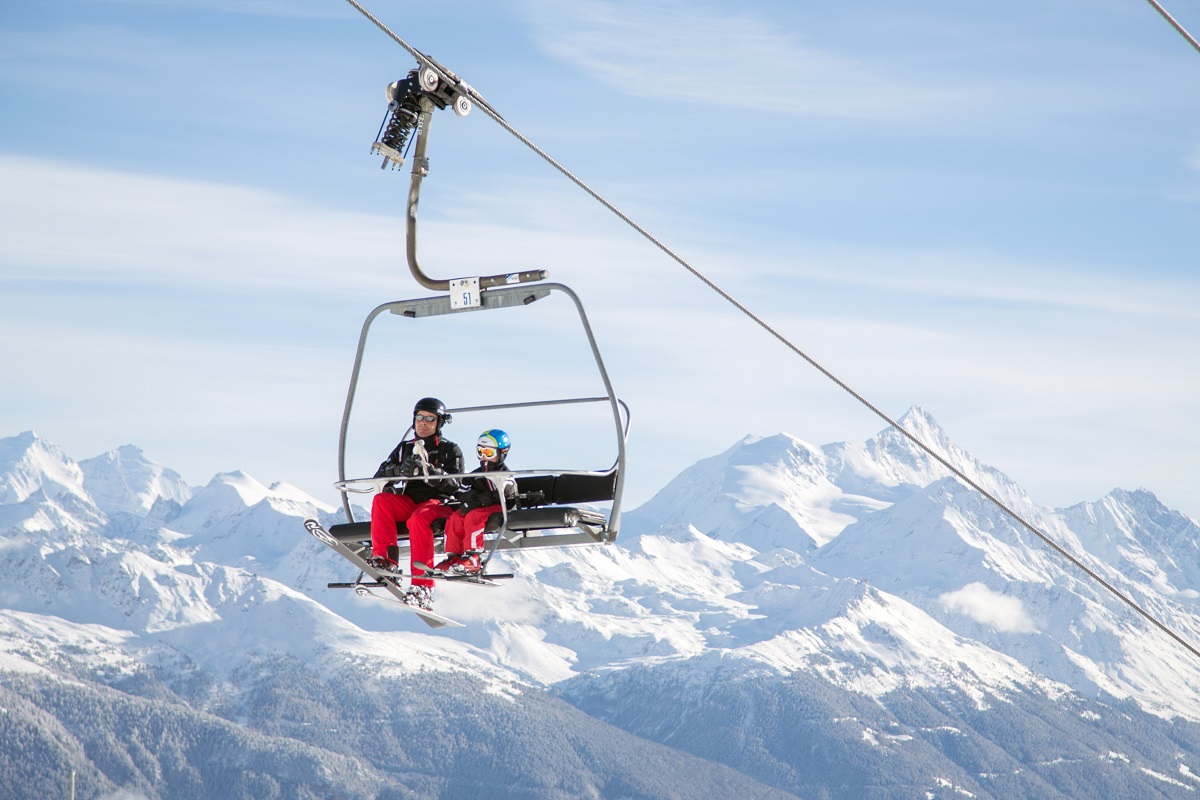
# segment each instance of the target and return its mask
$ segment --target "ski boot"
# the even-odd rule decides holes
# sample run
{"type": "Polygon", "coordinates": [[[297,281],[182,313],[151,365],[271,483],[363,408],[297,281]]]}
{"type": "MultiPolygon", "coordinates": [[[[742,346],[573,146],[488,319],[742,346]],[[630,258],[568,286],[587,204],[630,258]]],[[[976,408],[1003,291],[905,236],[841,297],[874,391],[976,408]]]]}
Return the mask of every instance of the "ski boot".
{"type": "Polygon", "coordinates": [[[432,610],[432,588],[425,586],[411,586],[405,591],[403,602],[408,605],[417,607],[426,610],[432,610]]]}
{"type": "Polygon", "coordinates": [[[384,573],[395,574],[401,574],[401,570],[399,564],[391,559],[384,556],[372,555],[366,559],[366,563],[374,569],[384,573]]]}
{"type": "Polygon", "coordinates": [[[459,562],[463,555],[459,553],[449,553],[446,557],[435,565],[426,569],[426,573],[442,576],[449,574],[452,568],[459,562]]]}
{"type": "Polygon", "coordinates": [[[455,575],[472,576],[479,576],[482,572],[482,566],[480,558],[480,551],[469,551],[458,556],[453,564],[449,566],[449,573],[455,575]]]}

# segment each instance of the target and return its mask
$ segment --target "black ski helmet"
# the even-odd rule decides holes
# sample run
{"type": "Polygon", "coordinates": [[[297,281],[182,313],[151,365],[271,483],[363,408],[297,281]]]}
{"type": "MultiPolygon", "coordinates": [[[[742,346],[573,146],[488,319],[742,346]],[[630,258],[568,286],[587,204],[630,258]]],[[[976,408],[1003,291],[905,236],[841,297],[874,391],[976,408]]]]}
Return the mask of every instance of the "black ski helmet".
{"type": "Polygon", "coordinates": [[[413,409],[413,416],[422,411],[435,414],[438,418],[437,431],[440,432],[443,425],[451,421],[451,416],[446,413],[446,407],[444,403],[438,399],[433,397],[428,397],[418,400],[413,409]]]}

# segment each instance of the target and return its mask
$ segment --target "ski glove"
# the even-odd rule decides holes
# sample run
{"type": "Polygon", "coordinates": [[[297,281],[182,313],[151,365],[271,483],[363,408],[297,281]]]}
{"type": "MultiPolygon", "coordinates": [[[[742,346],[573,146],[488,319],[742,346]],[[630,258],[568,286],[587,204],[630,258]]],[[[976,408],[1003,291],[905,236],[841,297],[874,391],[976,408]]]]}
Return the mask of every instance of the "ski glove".
{"type": "Polygon", "coordinates": [[[460,497],[461,509],[464,514],[475,508],[479,508],[487,504],[479,492],[471,490],[466,492],[460,497]]]}
{"type": "Polygon", "coordinates": [[[397,468],[399,476],[408,477],[415,477],[422,474],[422,462],[416,455],[409,455],[402,460],[397,468]]]}
{"type": "Polygon", "coordinates": [[[379,477],[409,477],[412,473],[411,468],[410,457],[403,460],[398,464],[388,464],[382,467],[379,473],[379,477]]]}
{"type": "Polygon", "coordinates": [[[382,473],[382,477],[393,477],[416,478],[445,474],[444,470],[432,465],[426,466],[421,459],[414,455],[410,455],[402,460],[399,464],[386,467],[382,473]]]}

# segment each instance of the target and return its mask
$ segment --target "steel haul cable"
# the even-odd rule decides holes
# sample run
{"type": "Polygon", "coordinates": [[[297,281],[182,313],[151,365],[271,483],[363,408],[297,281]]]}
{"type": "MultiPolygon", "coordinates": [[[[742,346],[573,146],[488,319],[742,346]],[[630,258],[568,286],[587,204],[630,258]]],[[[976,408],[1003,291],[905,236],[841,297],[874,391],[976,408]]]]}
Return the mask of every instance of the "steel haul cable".
{"type": "Polygon", "coordinates": [[[1195,38],[1156,0],[1147,0],[1169,24],[1195,48],[1200,53],[1200,42],[1195,38]]]}
{"type": "Polygon", "coordinates": [[[346,0],[424,66],[432,67],[464,93],[507,131],[684,268],[808,363],[948,470],[965,484],[985,497],[1020,525],[1034,535],[1110,593],[1199,659],[1200,650],[1170,628],[1056,542],[1049,536],[963,472],[782,335],[770,325],[605,198],[504,120],[476,90],[409,45],[355,0],[346,0]]]}

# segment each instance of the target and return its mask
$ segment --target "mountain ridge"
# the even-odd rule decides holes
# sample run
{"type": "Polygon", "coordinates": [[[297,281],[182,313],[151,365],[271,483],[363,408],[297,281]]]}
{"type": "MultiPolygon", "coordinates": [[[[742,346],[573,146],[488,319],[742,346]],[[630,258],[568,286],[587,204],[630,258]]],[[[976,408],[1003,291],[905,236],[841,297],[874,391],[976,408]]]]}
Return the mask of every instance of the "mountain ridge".
{"type": "MultiPolygon", "coordinates": [[[[155,695],[215,709],[255,707],[247,677],[284,661],[338,684],[347,676],[405,687],[417,680],[470,680],[478,692],[524,707],[547,692],[612,725],[619,748],[634,748],[632,736],[675,747],[791,794],[849,797],[833,772],[814,783],[772,757],[719,755],[697,724],[728,725],[699,711],[709,693],[742,710],[760,747],[789,749],[778,736],[795,735],[831,752],[832,762],[866,765],[865,782],[888,774],[879,754],[892,751],[909,772],[904,791],[990,793],[986,770],[922,722],[918,736],[903,732],[924,717],[895,709],[937,708],[935,717],[958,720],[973,748],[992,748],[1015,776],[1022,762],[1030,777],[1007,779],[1009,789],[1037,796],[1035,787],[1080,785],[1086,769],[1051,778],[1016,755],[1051,725],[1099,724],[1114,703],[1132,703],[1145,735],[1138,758],[1105,773],[1110,781],[1175,786],[1144,774],[1200,774],[1193,749],[1166,756],[1164,738],[1200,719],[1200,668],[1063,564],[1036,538],[892,430],[861,443],[812,446],[793,436],[748,437],[684,472],[626,518],[622,539],[612,546],[506,553],[497,557],[517,575],[502,591],[439,586],[436,607],[469,627],[433,635],[402,609],[324,586],[351,569],[299,525],[305,515],[338,522],[339,512],[283,482],[268,487],[240,470],[219,474],[201,488],[186,487],[131,445],[79,464],[32,433],[0,441],[0,478],[19,502],[0,503],[0,559],[17,580],[0,591],[0,673],[49,680],[75,675],[108,686],[162,686],[155,695]],[[870,724],[854,723],[850,740],[836,719],[814,718],[806,729],[783,723],[775,733],[757,726],[752,708],[805,702],[804,690],[826,699],[813,708],[852,708],[870,724]],[[642,725],[638,702],[674,719],[667,701],[696,712],[674,720],[674,734],[642,725]],[[994,742],[999,710],[1021,707],[1027,717],[1004,717],[1012,743],[994,742]]],[[[903,423],[942,445],[956,463],[1191,636],[1200,638],[1192,554],[1200,528],[1144,490],[1116,490],[1098,501],[1055,510],[1040,507],[1007,477],[957,448],[928,413],[914,408],[903,423]]],[[[370,762],[385,784],[391,774],[379,760],[370,762]]],[[[475,731],[481,722],[467,714],[457,723],[475,731]]]]}

